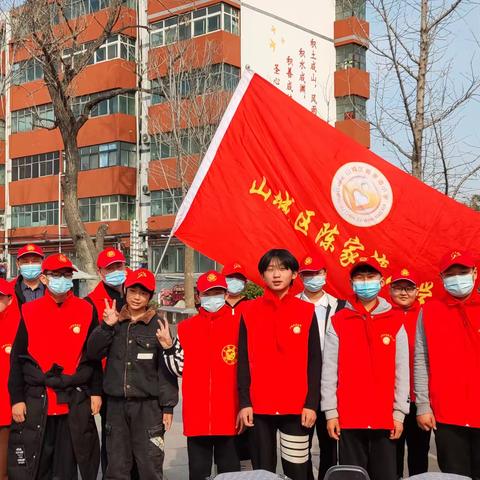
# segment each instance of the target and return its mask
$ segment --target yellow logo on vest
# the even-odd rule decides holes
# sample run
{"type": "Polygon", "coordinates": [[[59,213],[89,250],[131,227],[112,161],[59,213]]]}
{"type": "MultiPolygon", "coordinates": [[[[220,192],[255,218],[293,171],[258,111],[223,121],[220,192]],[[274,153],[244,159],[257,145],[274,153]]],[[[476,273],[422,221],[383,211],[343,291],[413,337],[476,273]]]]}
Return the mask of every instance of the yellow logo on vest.
{"type": "Polygon", "coordinates": [[[223,361],[228,365],[233,365],[237,363],[237,347],[234,345],[230,344],[225,346],[224,346],[221,353],[223,361]]]}
{"type": "Polygon", "coordinates": [[[77,335],[80,334],[81,330],[81,325],[77,324],[72,324],[70,327],[73,333],[77,335]]]}
{"type": "Polygon", "coordinates": [[[391,344],[394,340],[394,338],[392,335],[388,334],[383,334],[381,335],[382,343],[386,346],[387,346],[391,344]]]}
{"type": "Polygon", "coordinates": [[[10,344],[5,344],[4,346],[3,344],[1,348],[8,356],[11,352],[12,345],[10,344]]]}
{"type": "Polygon", "coordinates": [[[301,333],[302,327],[302,325],[300,324],[292,324],[290,327],[293,333],[297,335],[301,333]]]}

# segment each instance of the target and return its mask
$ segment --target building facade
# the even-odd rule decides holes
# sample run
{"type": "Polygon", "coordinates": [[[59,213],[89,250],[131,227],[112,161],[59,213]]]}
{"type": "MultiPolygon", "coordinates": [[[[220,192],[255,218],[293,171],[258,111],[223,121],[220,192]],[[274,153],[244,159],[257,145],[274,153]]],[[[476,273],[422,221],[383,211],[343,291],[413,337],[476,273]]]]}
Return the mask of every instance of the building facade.
{"type": "MultiPolygon", "coordinates": [[[[255,25],[276,25],[277,33],[288,27],[292,39],[297,31],[302,32],[301,41],[309,41],[303,54],[310,70],[313,40],[328,54],[317,55],[314,65],[322,95],[312,92],[312,75],[302,78],[297,70],[295,88],[309,100],[307,107],[365,145],[369,147],[369,127],[365,119],[365,103],[369,95],[369,78],[364,64],[368,38],[368,24],[365,20],[365,0],[328,0],[315,29],[315,16],[309,15],[309,24],[302,18],[287,20],[287,12],[277,12],[276,2],[249,2],[241,6],[238,0],[202,0],[190,2],[183,0],[130,0],[122,6],[122,18],[135,19],[135,28],[123,29],[108,38],[76,81],[75,106],[78,110],[96,94],[116,88],[136,89],[102,102],[95,108],[79,134],[80,164],[78,187],[80,215],[92,237],[102,223],[109,223],[105,243],[123,248],[133,266],[147,265],[173,284],[183,276],[184,245],[173,239],[164,255],[163,250],[180,203],[224,108],[239,79],[242,65],[249,65],[268,78],[276,71],[273,67],[252,56],[256,44],[255,25]],[[215,94],[202,104],[195,100],[206,89],[215,94]],[[266,4],[271,10],[257,8],[254,3],[266,4]]],[[[3,62],[7,86],[4,90],[0,122],[0,223],[2,243],[0,259],[10,277],[16,274],[14,261],[17,250],[26,243],[37,242],[49,253],[61,250],[75,258],[74,248],[62,216],[61,179],[64,168],[61,136],[57,130],[46,128],[53,119],[53,106],[44,82],[41,62],[30,57],[25,49],[15,49],[7,31],[3,62]]],[[[88,26],[82,37],[86,43],[99,34],[96,19],[106,6],[106,0],[67,0],[69,19],[85,15],[88,26]]],[[[199,272],[215,266],[212,261],[195,252],[195,271],[199,272]]],[[[294,63],[300,68],[302,47],[296,47],[294,63]]],[[[281,69],[288,75],[289,60],[284,57],[281,69]]],[[[73,58],[75,53],[65,49],[65,57],[73,58]]],[[[288,90],[288,76],[284,84],[276,86],[288,90]]]]}

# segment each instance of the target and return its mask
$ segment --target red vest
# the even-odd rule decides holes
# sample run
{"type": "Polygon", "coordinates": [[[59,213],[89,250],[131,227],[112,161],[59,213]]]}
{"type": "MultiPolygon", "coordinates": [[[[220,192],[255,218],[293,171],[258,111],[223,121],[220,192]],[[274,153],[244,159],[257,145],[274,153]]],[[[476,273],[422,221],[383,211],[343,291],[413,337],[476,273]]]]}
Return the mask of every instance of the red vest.
{"type": "Polygon", "coordinates": [[[8,379],[10,367],[10,353],[17,331],[20,319],[20,313],[16,302],[14,299],[11,305],[0,314],[0,426],[10,425],[11,421],[11,410],[10,399],[8,389],[8,379]]]}
{"type": "Polygon", "coordinates": [[[289,293],[281,300],[267,289],[264,295],[245,304],[242,314],[247,330],[248,354],[251,380],[250,395],[254,414],[301,414],[304,406],[308,390],[307,366],[308,362],[308,344],[309,332],[314,313],[314,304],[302,301],[289,293]]]}
{"type": "Polygon", "coordinates": [[[396,311],[391,308],[383,313],[373,314],[367,312],[359,302],[351,301],[355,309],[347,308],[341,310],[332,317],[332,324],[339,339],[338,366],[338,381],[337,396],[340,427],[348,429],[393,429],[393,412],[395,379],[396,336],[402,325],[402,318],[396,311]]]}
{"type": "Polygon", "coordinates": [[[392,303],[394,308],[400,315],[403,319],[403,324],[407,333],[409,346],[410,381],[410,398],[411,402],[415,402],[414,385],[414,356],[416,333],[416,329],[417,321],[421,307],[419,303],[416,300],[411,307],[406,310],[397,305],[392,303]]]}
{"type": "Polygon", "coordinates": [[[232,311],[229,307],[225,306],[215,313],[210,313],[201,308],[198,315],[183,321],[179,324],[178,331],[180,342],[184,351],[184,364],[182,385],[183,401],[183,418],[184,432],[186,436],[235,435],[235,426],[238,409],[237,376],[237,353],[240,315],[232,315],[232,311]]]}
{"type": "Polygon", "coordinates": [[[480,428],[480,294],[476,291],[465,301],[460,301],[449,295],[441,299],[429,301],[423,308],[423,319],[429,362],[429,388],[430,402],[437,422],[470,427],[480,428]]]}
{"type": "MultiPolygon", "coordinates": [[[[54,363],[64,367],[63,374],[71,375],[76,372],[83,348],[92,319],[92,305],[70,293],[61,306],[55,302],[47,290],[44,297],[22,305],[22,314],[28,334],[28,352],[36,360],[43,372],[48,372],[54,363]]],[[[55,392],[47,387],[48,409],[48,415],[63,414],[68,413],[68,404],[58,404],[55,392]]]]}
{"type": "Polygon", "coordinates": [[[96,309],[99,321],[100,323],[102,320],[103,314],[105,307],[105,300],[106,298],[111,305],[111,298],[106,289],[103,281],[100,281],[94,289],[87,297],[92,301],[96,309]]]}

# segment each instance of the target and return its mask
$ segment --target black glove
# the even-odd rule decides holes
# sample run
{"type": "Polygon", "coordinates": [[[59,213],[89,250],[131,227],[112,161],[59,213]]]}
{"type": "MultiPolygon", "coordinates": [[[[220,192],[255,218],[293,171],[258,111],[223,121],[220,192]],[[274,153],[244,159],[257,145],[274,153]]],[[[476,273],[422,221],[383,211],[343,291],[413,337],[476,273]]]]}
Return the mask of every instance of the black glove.
{"type": "Polygon", "coordinates": [[[45,377],[45,385],[51,388],[56,389],[63,389],[68,388],[71,384],[73,378],[69,375],[65,375],[61,372],[63,372],[63,367],[57,364],[53,364],[50,370],[46,372],[45,377]]]}

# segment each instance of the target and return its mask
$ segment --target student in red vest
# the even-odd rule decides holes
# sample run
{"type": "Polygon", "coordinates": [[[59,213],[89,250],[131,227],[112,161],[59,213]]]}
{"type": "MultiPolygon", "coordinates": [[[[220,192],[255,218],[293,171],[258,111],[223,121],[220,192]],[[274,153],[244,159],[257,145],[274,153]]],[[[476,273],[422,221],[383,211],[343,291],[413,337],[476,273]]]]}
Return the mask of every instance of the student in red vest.
{"type": "Polygon", "coordinates": [[[254,469],[262,469],[275,472],[277,460],[277,431],[280,431],[280,450],[284,474],[294,480],[307,480],[309,470],[309,433],[315,423],[320,391],[321,359],[320,339],[313,305],[296,298],[291,291],[291,287],[298,274],[299,263],[289,251],[282,249],[273,249],[264,254],[257,265],[265,284],[265,295],[245,304],[240,325],[239,344],[238,383],[241,423],[247,427],[253,427],[252,461],[254,469]]]}
{"type": "MultiPolygon", "coordinates": [[[[101,280],[91,293],[84,299],[92,304],[98,319],[102,319],[106,300],[110,303],[115,299],[117,312],[120,312],[125,303],[124,294],[124,283],[126,279],[126,261],[125,257],[121,251],[112,247],[107,247],[98,254],[97,261],[97,270],[101,280]]],[[[106,450],[106,402],[102,402],[102,397],[92,397],[92,411],[101,415],[101,433],[102,437],[101,448],[101,456],[102,470],[105,474],[108,461],[106,450]]],[[[137,478],[136,469],[134,468],[134,477],[137,478]]]]}
{"type": "Polygon", "coordinates": [[[17,254],[16,263],[19,274],[13,281],[16,298],[20,307],[25,303],[39,298],[43,296],[45,292],[45,286],[40,280],[40,276],[42,272],[42,262],[44,258],[44,252],[40,246],[30,243],[20,248],[17,254]]]}
{"type": "Polygon", "coordinates": [[[14,291],[11,284],[4,279],[0,279],[0,480],[7,480],[7,450],[9,433],[11,421],[11,408],[9,400],[8,385],[8,378],[10,367],[10,356],[11,350],[20,320],[20,315],[17,304],[13,300],[14,291]]]}
{"type": "Polygon", "coordinates": [[[187,438],[190,480],[206,480],[211,474],[213,456],[219,473],[240,471],[240,462],[237,453],[235,439],[238,432],[237,418],[238,406],[236,370],[239,323],[239,316],[233,315],[231,309],[225,305],[227,286],[225,277],[217,272],[209,271],[199,277],[197,283],[201,304],[199,314],[181,322],[178,327],[178,337],[172,342],[168,328],[160,322],[157,337],[164,350],[165,360],[170,371],[178,376],[183,376],[182,386],[183,402],[183,420],[184,434],[187,438]]]}
{"type": "Polygon", "coordinates": [[[438,464],[442,472],[457,474],[476,479],[480,477],[480,295],[476,285],[477,271],[474,260],[469,252],[454,251],[448,253],[440,262],[440,275],[445,291],[443,295],[428,302],[424,305],[418,319],[414,363],[414,379],[418,425],[426,431],[435,430],[438,464]]]}
{"type": "Polygon", "coordinates": [[[238,262],[233,262],[224,266],[221,273],[225,277],[227,284],[227,288],[226,305],[232,309],[232,315],[235,314],[236,310],[240,311],[242,308],[236,308],[242,306],[243,302],[248,300],[244,294],[244,291],[246,286],[247,278],[243,266],[238,262]]]}
{"type": "MultiPolygon", "coordinates": [[[[304,289],[297,297],[314,305],[316,317],[318,323],[321,349],[323,355],[326,332],[331,323],[331,319],[334,314],[345,306],[345,300],[339,300],[323,290],[327,280],[327,274],[325,261],[320,255],[314,254],[308,255],[300,262],[299,275],[304,285],[304,289]]],[[[325,415],[320,409],[320,401],[317,410],[316,431],[320,449],[320,459],[318,476],[319,480],[323,480],[326,473],[329,468],[337,463],[336,443],[328,434],[326,427],[326,420],[325,415]]],[[[313,468],[309,474],[309,478],[313,480],[313,468]]],[[[310,443],[314,435],[312,429],[310,443]]]]}
{"type": "Polygon", "coordinates": [[[86,341],[96,325],[92,306],[72,293],[73,284],[72,277],[75,270],[70,260],[63,254],[54,254],[43,260],[41,280],[48,290],[43,297],[22,306],[22,316],[12,350],[11,367],[9,385],[13,422],[9,442],[8,475],[10,480],[33,478],[40,479],[77,479],[77,464],[84,479],[96,479],[99,465],[99,445],[98,434],[91,409],[90,394],[100,395],[101,389],[101,366],[99,362],[86,361],[86,341]]]}
{"type": "Polygon", "coordinates": [[[410,372],[410,413],[405,417],[403,433],[397,443],[397,478],[403,478],[404,470],[405,442],[408,447],[408,470],[409,476],[420,474],[428,471],[428,456],[430,441],[430,431],[425,431],[419,428],[416,419],[416,405],[415,401],[413,368],[416,327],[421,305],[417,300],[418,293],[417,280],[408,268],[404,268],[393,274],[390,286],[390,295],[393,308],[402,314],[404,326],[408,335],[410,372]]]}
{"type": "Polygon", "coordinates": [[[343,310],[335,314],[326,336],[323,363],[321,391],[321,407],[327,417],[327,429],[331,437],[339,441],[339,464],[361,466],[367,470],[372,480],[397,480],[396,459],[396,441],[402,434],[404,417],[409,411],[409,373],[408,340],[402,317],[386,300],[378,296],[384,281],[378,266],[365,257],[359,257],[349,273],[354,294],[343,310]]]}
{"type": "Polygon", "coordinates": [[[88,357],[99,361],[106,356],[107,360],[104,377],[104,391],[107,396],[107,448],[108,462],[105,479],[130,480],[134,458],[137,466],[139,478],[149,480],[161,480],[163,476],[164,446],[164,433],[170,429],[173,416],[173,409],[178,400],[177,378],[167,370],[163,356],[163,351],[156,338],[159,318],[155,309],[148,306],[155,292],[156,283],[154,274],[145,268],[129,272],[125,284],[125,304],[120,313],[116,310],[116,300],[111,303],[105,299],[105,308],[102,316],[103,322],[93,332],[87,346],[88,357]]]}

